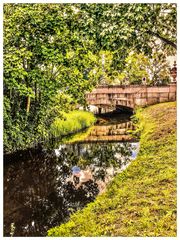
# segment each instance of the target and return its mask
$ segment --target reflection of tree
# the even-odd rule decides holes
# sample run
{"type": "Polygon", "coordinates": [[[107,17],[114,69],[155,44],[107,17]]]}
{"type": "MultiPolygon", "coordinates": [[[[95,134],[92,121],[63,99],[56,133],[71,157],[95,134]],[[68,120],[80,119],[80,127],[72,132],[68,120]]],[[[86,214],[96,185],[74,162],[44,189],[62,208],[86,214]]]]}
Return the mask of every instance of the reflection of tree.
{"type": "Polygon", "coordinates": [[[93,180],[88,180],[87,182],[83,183],[82,183],[80,187],[76,189],[72,182],[68,182],[64,187],[64,191],[63,192],[65,201],[67,206],[74,211],[75,210],[77,210],[83,207],[88,203],[94,200],[98,193],[99,193],[98,186],[93,180]]]}
{"type": "Polygon", "coordinates": [[[60,150],[58,161],[62,163],[66,163],[70,168],[74,165],[84,166],[91,165],[98,167],[106,167],[106,168],[111,166],[120,168],[122,165],[127,163],[130,159],[131,153],[132,155],[132,150],[131,143],[98,143],[94,144],[80,144],[66,145],[66,147],[60,150]]]}
{"type": "Polygon", "coordinates": [[[132,147],[131,143],[97,143],[95,144],[79,144],[67,145],[59,151],[59,153],[58,162],[62,164],[62,169],[64,167],[63,166],[67,166],[71,168],[75,165],[77,165],[84,169],[88,166],[89,167],[90,167],[94,177],[94,179],[99,179],[104,180],[106,175],[108,174],[107,169],[111,167],[115,170],[119,170],[122,166],[127,164],[130,160],[130,158],[132,154],[132,147]]]}

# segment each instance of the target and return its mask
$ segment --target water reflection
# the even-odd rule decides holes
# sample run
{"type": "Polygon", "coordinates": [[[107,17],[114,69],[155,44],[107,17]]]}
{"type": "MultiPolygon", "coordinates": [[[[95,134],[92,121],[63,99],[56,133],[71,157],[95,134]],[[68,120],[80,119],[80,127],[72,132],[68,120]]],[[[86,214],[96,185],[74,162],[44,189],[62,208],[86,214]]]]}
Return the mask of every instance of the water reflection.
{"type": "MultiPolygon", "coordinates": [[[[77,143],[65,144],[60,144],[56,149],[43,151],[28,151],[22,154],[11,155],[9,158],[13,160],[11,164],[5,164],[4,169],[4,236],[45,236],[48,229],[67,221],[70,214],[82,208],[88,203],[93,201],[97,195],[102,193],[106,188],[107,184],[113,177],[116,173],[121,171],[129,164],[131,160],[135,158],[139,147],[138,143],[126,142],[95,142],[81,141],[77,143]]],[[[6,155],[3,161],[7,162],[6,155]]]]}
{"type": "Polygon", "coordinates": [[[88,136],[84,141],[89,142],[102,142],[106,141],[111,142],[116,141],[117,142],[133,141],[132,136],[128,135],[128,130],[132,130],[134,127],[132,123],[133,122],[128,121],[127,122],[111,124],[109,125],[98,125],[94,126],[94,127],[88,136]]]}
{"type": "Polygon", "coordinates": [[[5,228],[4,236],[10,236],[10,226],[13,222],[15,226],[15,236],[43,236],[50,227],[58,225],[62,222],[66,221],[71,213],[83,207],[89,202],[93,201],[98,194],[104,191],[106,185],[110,180],[123,166],[127,165],[131,158],[133,149],[137,149],[136,144],[128,143],[114,143],[104,144],[77,144],[61,145],[56,151],[56,155],[46,153],[28,154],[26,161],[19,161],[12,165],[5,166],[4,185],[4,222],[5,228]],[[73,174],[71,168],[76,165],[80,167],[83,174],[80,179],[79,183],[75,185],[72,179],[73,174]]]}

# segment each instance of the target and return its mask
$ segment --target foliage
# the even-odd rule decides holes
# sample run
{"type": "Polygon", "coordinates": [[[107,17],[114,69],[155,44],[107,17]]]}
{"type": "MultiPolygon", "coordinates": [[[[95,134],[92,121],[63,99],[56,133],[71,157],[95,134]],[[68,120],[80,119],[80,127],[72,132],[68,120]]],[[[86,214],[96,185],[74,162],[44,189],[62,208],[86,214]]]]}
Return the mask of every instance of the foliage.
{"type": "Polygon", "coordinates": [[[140,121],[143,126],[141,128],[142,130],[140,142],[140,150],[136,160],[133,161],[126,170],[116,176],[110,184],[106,193],[98,196],[94,203],[89,203],[87,207],[71,216],[70,221],[58,227],[53,228],[48,231],[48,236],[109,236],[150,236],[169,236],[176,236],[176,103],[161,103],[136,112],[136,116],[140,121]]]}
{"type": "Polygon", "coordinates": [[[73,133],[90,126],[96,121],[96,119],[92,113],[83,111],[71,111],[73,112],[61,114],[63,115],[63,119],[59,119],[57,116],[52,124],[51,123],[50,132],[51,134],[56,137],[60,137],[73,133]]]}
{"type": "Polygon", "coordinates": [[[153,46],[158,42],[167,54],[173,54],[176,50],[176,4],[83,4],[79,5],[80,11],[87,11],[88,21],[82,24],[85,29],[91,28],[91,36],[96,40],[97,44],[96,49],[113,51],[113,62],[112,67],[118,69],[122,69],[125,59],[128,55],[129,51],[134,50],[146,53],[151,55],[153,46]]]}
{"type": "Polygon", "coordinates": [[[170,81],[170,67],[167,62],[166,57],[161,50],[154,49],[153,53],[151,58],[146,56],[143,54],[138,54],[134,52],[130,53],[128,57],[125,60],[125,67],[123,71],[119,74],[118,73],[116,82],[117,81],[122,84],[142,84],[144,77],[146,80],[146,84],[152,85],[165,84],[169,83],[170,81]]]}
{"type": "Polygon", "coordinates": [[[98,22],[101,24],[103,18],[105,21],[100,35],[105,38],[108,45],[114,48],[118,48],[121,42],[123,48],[132,47],[136,49],[143,50],[144,53],[151,52],[152,50],[152,45],[157,39],[161,40],[163,45],[170,45],[174,48],[176,48],[175,44],[176,42],[176,4],[113,4],[109,5],[104,5],[104,12],[101,11],[102,17],[98,22]],[[113,38],[111,37],[113,32],[113,38]]]}
{"type": "Polygon", "coordinates": [[[91,50],[93,42],[83,36],[79,38],[80,30],[77,24],[79,18],[73,10],[73,5],[53,4],[5,4],[4,7],[4,102],[4,147],[5,151],[12,151],[21,148],[27,147],[33,143],[33,138],[37,141],[39,137],[47,135],[47,131],[55,116],[58,111],[68,111],[72,109],[71,105],[77,108],[77,104],[85,105],[85,91],[90,90],[97,80],[98,74],[98,60],[91,50]],[[91,81],[87,80],[91,77],[91,81]]]}
{"type": "Polygon", "coordinates": [[[125,84],[126,82],[129,84],[142,84],[142,79],[145,78],[148,82],[150,81],[150,77],[148,73],[148,69],[150,66],[149,58],[147,57],[143,54],[132,53],[125,59],[126,64],[124,69],[118,77],[120,82],[125,84]]]}
{"type": "Polygon", "coordinates": [[[153,58],[151,59],[150,60],[150,66],[148,70],[151,77],[151,79],[150,83],[154,85],[166,84],[170,82],[170,67],[167,62],[166,57],[163,52],[159,49],[153,54],[153,58]]]}

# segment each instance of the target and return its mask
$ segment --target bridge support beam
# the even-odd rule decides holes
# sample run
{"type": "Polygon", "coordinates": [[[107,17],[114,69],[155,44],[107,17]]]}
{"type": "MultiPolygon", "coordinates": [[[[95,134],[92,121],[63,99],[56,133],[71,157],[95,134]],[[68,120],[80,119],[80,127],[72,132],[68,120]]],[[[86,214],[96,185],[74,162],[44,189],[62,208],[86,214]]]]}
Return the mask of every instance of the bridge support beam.
{"type": "Polygon", "coordinates": [[[99,107],[98,110],[98,114],[101,114],[102,112],[102,108],[99,107]]]}

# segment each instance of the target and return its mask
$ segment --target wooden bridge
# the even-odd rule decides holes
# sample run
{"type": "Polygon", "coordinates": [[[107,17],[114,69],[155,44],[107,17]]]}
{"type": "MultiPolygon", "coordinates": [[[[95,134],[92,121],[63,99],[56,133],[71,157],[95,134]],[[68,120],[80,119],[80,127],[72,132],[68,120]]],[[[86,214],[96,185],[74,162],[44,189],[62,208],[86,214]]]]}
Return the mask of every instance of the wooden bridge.
{"type": "Polygon", "coordinates": [[[145,106],[152,105],[157,103],[173,101],[176,101],[176,86],[175,82],[165,86],[157,86],[135,85],[129,85],[125,86],[119,85],[103,86],[99,86],[90,93],[86,93],[86,98],[88,105],[93,105],[98,107],[99,111],[100,114],[102,110],[103,109],[115,109],[119,107],[120,108],[127,108],[132,110],[137,106],[143,107],[145,106]]]}

